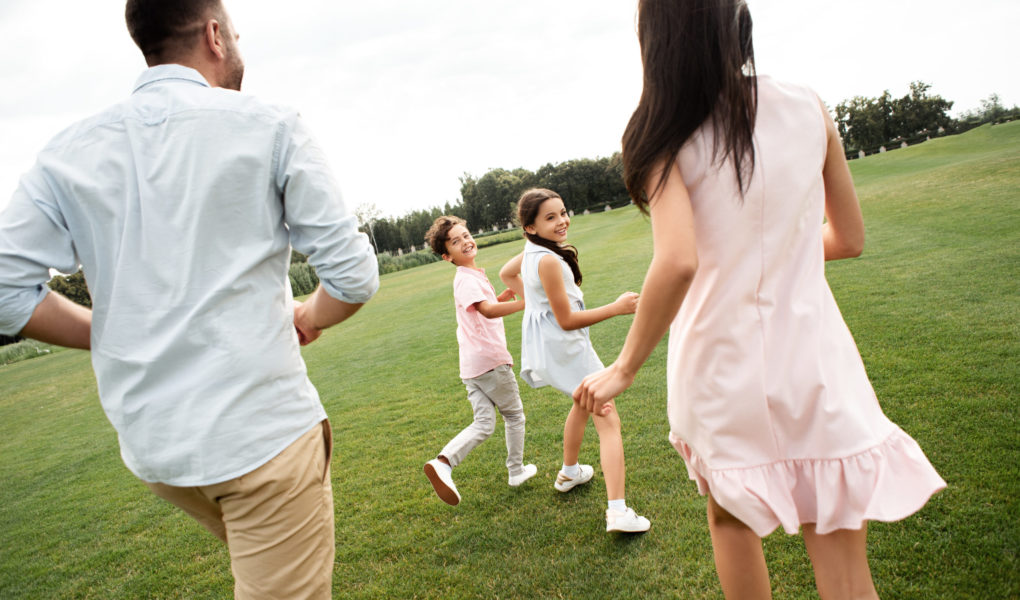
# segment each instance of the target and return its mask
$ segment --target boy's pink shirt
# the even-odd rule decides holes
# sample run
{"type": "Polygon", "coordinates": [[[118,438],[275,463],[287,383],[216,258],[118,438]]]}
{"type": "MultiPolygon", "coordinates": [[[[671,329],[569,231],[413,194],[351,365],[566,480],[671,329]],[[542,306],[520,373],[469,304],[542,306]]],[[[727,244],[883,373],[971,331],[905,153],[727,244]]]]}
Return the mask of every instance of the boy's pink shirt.
{"type": "Polygon", "coordinates": [[[484,271],[458,265],[453,285],[457,320],[458,324],[457,335],[459,345],[460,365],[460,375],[463,380],[477,377],[501,365],[513,365],[513,359],[507,348],[504,325],[502,318],[489,319],[477,311],[475,304],[482,301],[498,302],[495,292],[484,271]]]}

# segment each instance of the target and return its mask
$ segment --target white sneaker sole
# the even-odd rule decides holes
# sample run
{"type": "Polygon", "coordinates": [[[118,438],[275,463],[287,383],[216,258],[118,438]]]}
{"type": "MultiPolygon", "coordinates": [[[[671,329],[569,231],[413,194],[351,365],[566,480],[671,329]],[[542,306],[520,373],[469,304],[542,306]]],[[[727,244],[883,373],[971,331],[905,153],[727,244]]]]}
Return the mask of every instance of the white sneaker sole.
{"type": "Polygon", "coordinates": [[[460,503],[460,499],[458,493],[443,482],[435,468],[432,464],[426,463],[424,467],[424,471],[439,498],[448,504],[454,506],[460,503]]]}

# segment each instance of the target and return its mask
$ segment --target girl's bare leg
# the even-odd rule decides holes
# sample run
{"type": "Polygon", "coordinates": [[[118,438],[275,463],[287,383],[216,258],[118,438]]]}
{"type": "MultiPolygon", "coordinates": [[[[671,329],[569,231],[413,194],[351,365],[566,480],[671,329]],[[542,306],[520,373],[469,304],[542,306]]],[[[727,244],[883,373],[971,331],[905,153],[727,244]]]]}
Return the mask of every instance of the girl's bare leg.
{"type": "Polygon", "coordinates": [[[573,465],[578,463],[578,457],[589,415],[585,410],[579,407],[576,403],[572,403],[570,412],[569,412],[564,425],[563,452],[563,465],[573,465]]]}
{"type": "Polygon", "coordinates": [[[600,451],[600,462],[605,482],[608,500],[625,499],[625,463],[622,439],[621,422],[615,407],[607,416],[593,415],[594,424],[599,437],[600,451]]]}
{"type": "Polygon", "coordinates": [[[822,535],[816,533],[814,524],[804,524],[803,529],[803,536],[806,548],[813,566],[817,589],[822,600],[858,599],[877,600],[878,596],[871,575],[866,553],[866,526],[858,530],[838,530],[822,535]]]}
{"type": "Polygon", "coordinates": [[[717,572],[726,599],[771,599],[771,591],[768,572],[760,539],[750,528],[716,503],[713,497],[709,494],[707,512],[717,572]]]}

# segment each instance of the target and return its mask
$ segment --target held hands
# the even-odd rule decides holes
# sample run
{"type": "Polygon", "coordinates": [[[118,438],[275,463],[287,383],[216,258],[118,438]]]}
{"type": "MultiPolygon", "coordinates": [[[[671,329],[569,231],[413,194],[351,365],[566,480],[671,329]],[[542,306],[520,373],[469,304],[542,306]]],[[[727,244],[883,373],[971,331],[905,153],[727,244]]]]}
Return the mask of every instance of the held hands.
{"type": "Polygon", "coordinates": [[[616,307],[618,315],[634,314],[637,309],[639,298],[639,294],[629,291],[620,295],[617,300],[612,303],[616,307]]]}
{"type": "Polygon", "coordinates": [[[514,300],[516,297],[516,293],[512,289],[508,288],[501,293],[496,297],[499,302],[504,302],[514,300]]]}
{"type": "Polygon", "coordinates": [[[316,340],[321,334],[322,330],[315,327],[305,306],[301,301],[294,300],[294,326],[297,333],[300,345],[305,346],[316,340]]]}
{"type": "Polygon", "coordinates": [[[628,388],[633,382],[635,376],[626,374],[615,362],[608,367],[585,377],[582,382],[574,391],[573,398],[576,403],[590,413],[603,416],[608,415],[612,410],[612,404],[607,404],[628,388]]]}

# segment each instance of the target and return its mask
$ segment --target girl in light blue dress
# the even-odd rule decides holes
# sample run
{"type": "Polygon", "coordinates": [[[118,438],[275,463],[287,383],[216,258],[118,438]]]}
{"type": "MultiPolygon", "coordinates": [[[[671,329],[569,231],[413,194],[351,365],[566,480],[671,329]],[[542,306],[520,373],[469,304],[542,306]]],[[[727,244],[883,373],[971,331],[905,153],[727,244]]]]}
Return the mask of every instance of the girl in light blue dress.
{"type": "MultiPolygon", "coordinates": [[[[589,341],[588,326],[618,315],[635,313],[639,295],[627,291],[615,301],[599,308],[585,309],[576,249],[566,243],[570,218],[559,195],[548,189],[534,189],[524,192],[518,203],[518,216],[527,240],[524,252],[509,261],[499,273],[504,283],[525,299],[522,334],[521,377],[532,387],[552,386],[570,396],[585,376],[601,370],[603,366],[589,341]]],[[[600,460],[605,480],[608,499],[606,514],[607,532],[645,532],[651,527],[649,520],[637,514],[625,504],[625,468],[620,419],[614,408],[606,413],[592,416],[600,442],[600,460]]],[[[578,465],[578,457],[589,415],[585,410],[572,402],[564,427],[563,467],[558,474],[554,488],[563,493],[590,480],[594,474],[591,465],[578,465]]]]}

